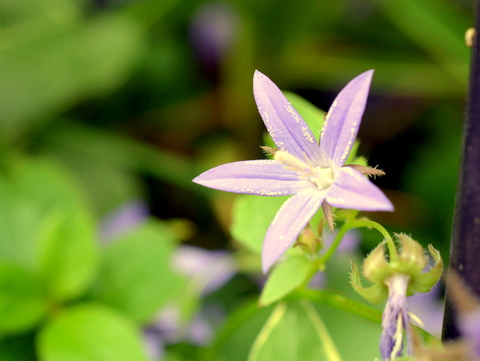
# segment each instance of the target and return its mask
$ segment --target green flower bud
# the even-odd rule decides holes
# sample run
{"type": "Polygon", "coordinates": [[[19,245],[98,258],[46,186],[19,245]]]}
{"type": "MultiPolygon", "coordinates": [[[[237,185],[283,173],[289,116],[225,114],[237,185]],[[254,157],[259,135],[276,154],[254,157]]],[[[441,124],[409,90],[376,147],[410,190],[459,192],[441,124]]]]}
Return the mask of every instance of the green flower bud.
{"type": "Polygon", "coordinates": [[[421,245],[410,237],[404,234],[396,234],[397,239],[401,250],[398,257],[393,261],[388,262],[385,253],[385,241],[381,243],[364,259],[363,266],[363,274],[367,280],[374,284],[369,287],[363,287],[361,280],[360,273],[357,266],[352,262],[351,283],[355,291],[371,302],[378,303],[386,299],[388,296],[387,278],[395,274],[402,274],[407,275],[409,280],[407,294],[410,295],[416,292],[427,292],[434,286],[441,276],[443,269],[443,261],[438,251],[430,245],[428,246],[429,252],[433,261],[433,266],[429,267],[429,257],[425,255],[424,251],[421,245]]]}

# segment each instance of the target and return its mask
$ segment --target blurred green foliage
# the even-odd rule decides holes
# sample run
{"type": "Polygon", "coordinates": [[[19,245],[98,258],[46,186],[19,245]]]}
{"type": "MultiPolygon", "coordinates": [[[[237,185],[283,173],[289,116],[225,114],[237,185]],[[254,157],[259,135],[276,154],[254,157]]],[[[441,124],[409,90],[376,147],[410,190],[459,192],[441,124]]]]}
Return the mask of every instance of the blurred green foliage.
{"type": "MultiPolygon", "coordinates": [[[[283,89],[297,92],[322,109],[327,109],[335,93],[350,79],[368,69],[375,69],[371,95],[360,134],[360,152],[388,173],[377,181],[397,207],[393,215],[370,215],[394,229],[415,233],[420,243],[432,243],[447,257],[458,165],[462,116],[468,78],[469,50],[462,39],[467,28],[472,26],[472,1],[439,0],[299,0],[191,0],[0,0],[0,360],[144,360],[139,331],[170,298],[177,296],[183,282],[168,263],[181,232],[154,218],[103,247],[97,231],[104,216],[131,199],[148,199],[154,217],[192,219],[198,231],[189,241],[208,248],[227,247],[232,196],[209,191],[191,183],[191,179],[206,168],[225,162],[261,156],[263,126],[254,106],[251,86],[253,73],[258,68],[283,89]]],[[[272,310],[266,308],[258,310],[247,305],[248,313],[241,322],[235,312],[208,353],[219,360],[243,359],[272,310]]],[[[241,244],[247,244],[254,253],[260,251],[261,231],[252,227],[247,238],[240,218],[233,227],[234,246],[249,254],[241,244]]],[[[338,349],[354,350],[364,346],[357,338],[333,336],[338,349]]],[[[204,356],[172,345],[166,356],[181,360],[204,356]]],[[[287,310],[300,317],[313,310],[294,303],[287,310]]],[[[259,271],[247,256],[238,263],[250,273],[259,271]]],[[[366,250],[378,241],[366,233],[362,244],[366,250]]],[[[315,309],[329,328],[330,312],[315,309]]],[[[235,207],[264,207],[240,200],[235,207]]],[[[243,293],[233,303],[243,303],[243,293]]],[[[332,335],[342,333],[333,325],[332,335]]],[[[218,302],[230,302],[220,296],[218,302]]]]}

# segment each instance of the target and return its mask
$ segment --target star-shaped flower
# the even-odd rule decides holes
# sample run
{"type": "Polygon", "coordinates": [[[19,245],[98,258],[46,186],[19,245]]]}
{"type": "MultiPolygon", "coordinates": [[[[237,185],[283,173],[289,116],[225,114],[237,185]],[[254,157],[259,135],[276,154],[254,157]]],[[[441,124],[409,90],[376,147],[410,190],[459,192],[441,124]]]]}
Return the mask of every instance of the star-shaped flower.
{"type": "Polygon", "coordinates": [[[254,77],[254,95],[259,112],[277,148],[263,148],[274,155],[274,160],[259,160],[235,162],[219,166],[209,170],[196,177],[193,181],[204,186],[230,192],[268,196],[292,195],[279,210],[267,231],[262,252],[262,268],[265,273],[282,254],[290,247],[315,213],[322,205],[331,229],[333,224],[331,207],[345,208],[369,211],[393,211],[393,205],[379,189],[366,178],[363,174],[383,174],[381,170],[359,166],[344,166],[356,137],[366,103],[373,70],[370,70],[353,79],[337,96],[326,116],[319,143],[305,122],[278,88],[269,78],[256,70],[254,77]]]}

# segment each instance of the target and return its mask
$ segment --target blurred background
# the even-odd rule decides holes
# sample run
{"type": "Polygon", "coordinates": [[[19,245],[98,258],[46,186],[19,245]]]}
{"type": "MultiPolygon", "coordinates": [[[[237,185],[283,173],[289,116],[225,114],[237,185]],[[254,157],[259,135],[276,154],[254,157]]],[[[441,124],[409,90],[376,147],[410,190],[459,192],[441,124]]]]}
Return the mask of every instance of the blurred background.
{"type": "MultiPolygon", "coordinates": [[[[375,69],[370,96],[359,134],[361,141],[359,154],[367,156],[370,164],[386,171],[387,175],[374,181],[396,205],[395,213],[368,215],[396,231],[407,232],[424,245],[433,243],[447,259],[460,152],[462,120],[468,83],[470,49],[465,45],[464,34],[473,24],[473,0],[214,0],[0,0],[0,171],[5,179],[14,179],[23,168],[36,170],[22,176],[25,182],[38,183],[56,192],[55,182],[38,175],[51,166],[62,170],[81,192],[80,199],[99,225],[128,203],[141,201],[144,213],[166,221],[178,240],[207,249],[234,249],[229,232],[232,205],[236,195],[208,190],[192,183],[191,179],[208,168],[227,162],[262,157],[264,127],[253,101],[252,79],[255,68],[267,75],[282,89],[295,92],[326,111],[339,90],[355,76],[369,69],[375,69]]],[[[368,231],[362,241],[363,250],[369,250],[378,240],[369,241],[368,231]]],[[[22,218],[21,225],[28,229],[29,223],[22,218]]]]}

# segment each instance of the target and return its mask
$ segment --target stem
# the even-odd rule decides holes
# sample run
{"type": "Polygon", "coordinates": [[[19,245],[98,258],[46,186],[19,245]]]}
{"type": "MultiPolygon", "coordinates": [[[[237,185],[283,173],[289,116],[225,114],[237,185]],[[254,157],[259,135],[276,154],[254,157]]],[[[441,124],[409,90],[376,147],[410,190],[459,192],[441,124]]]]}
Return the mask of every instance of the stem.
{"type": "MultiPolygon", "coordinates": [[[[452,235],[450,255],[450,267],[457,273],[467,286],[476,296],[480,298],[480,268],[478,262],[480,255],[480,171],[479,163],[480,159],[480,48],[478,42],[480,31],[480,2],[476,7],[476,20],[475,24],[476,36],[474,36],[469,85],[469,90],[463,128],[463,137],[461,167],[460,167],[452,235]]],[[[443,329],[443,338],[448,339],[454,339],[460,336],[456,325],[457,316],[449,294],[455,292],[447,279],[446,292],[447,296],[443,329]]]]}
{"type": "Polygon", "coordinates": [[[357,219],[354,223],[353,227],[357,228],[362,227],[372,228],[375,229],[381,233],[386,241],[389,252],[390,257],[390,261],[394,262],[398,260],[398,256],[397,249],[394,243],[392,238],[387,230],[380,224],[374,221],[366,219],[357,219]]]}
{"type": "Polygon", "coordinates": [[[390,260],[394,262],[398,260],[398,255],[397,250],[392,238],[387,230],[383,226],[376,222],[366,219],[354,219],[358,213],[358,211],[350,214],[347,220],[340,229],[330,247],[319,260],[323,264],[327,262],[332,256],[335,252],[339,245],[344,235],[351,229],[364,227],[371,228],[375,229],[380,232],[386,241],[390,256],[390,260]]]}
{"type": "Polygon", "coordinates": [[[335,308],[361,317],[372,321],[378,324],[382,323],[382,312],[376,309],[345,297],[339,294],[333,292],[322,290],[298,289],[292,294],[292,297],[300,299],[307,299],[313,302],[330,306],[335,308]]]}

